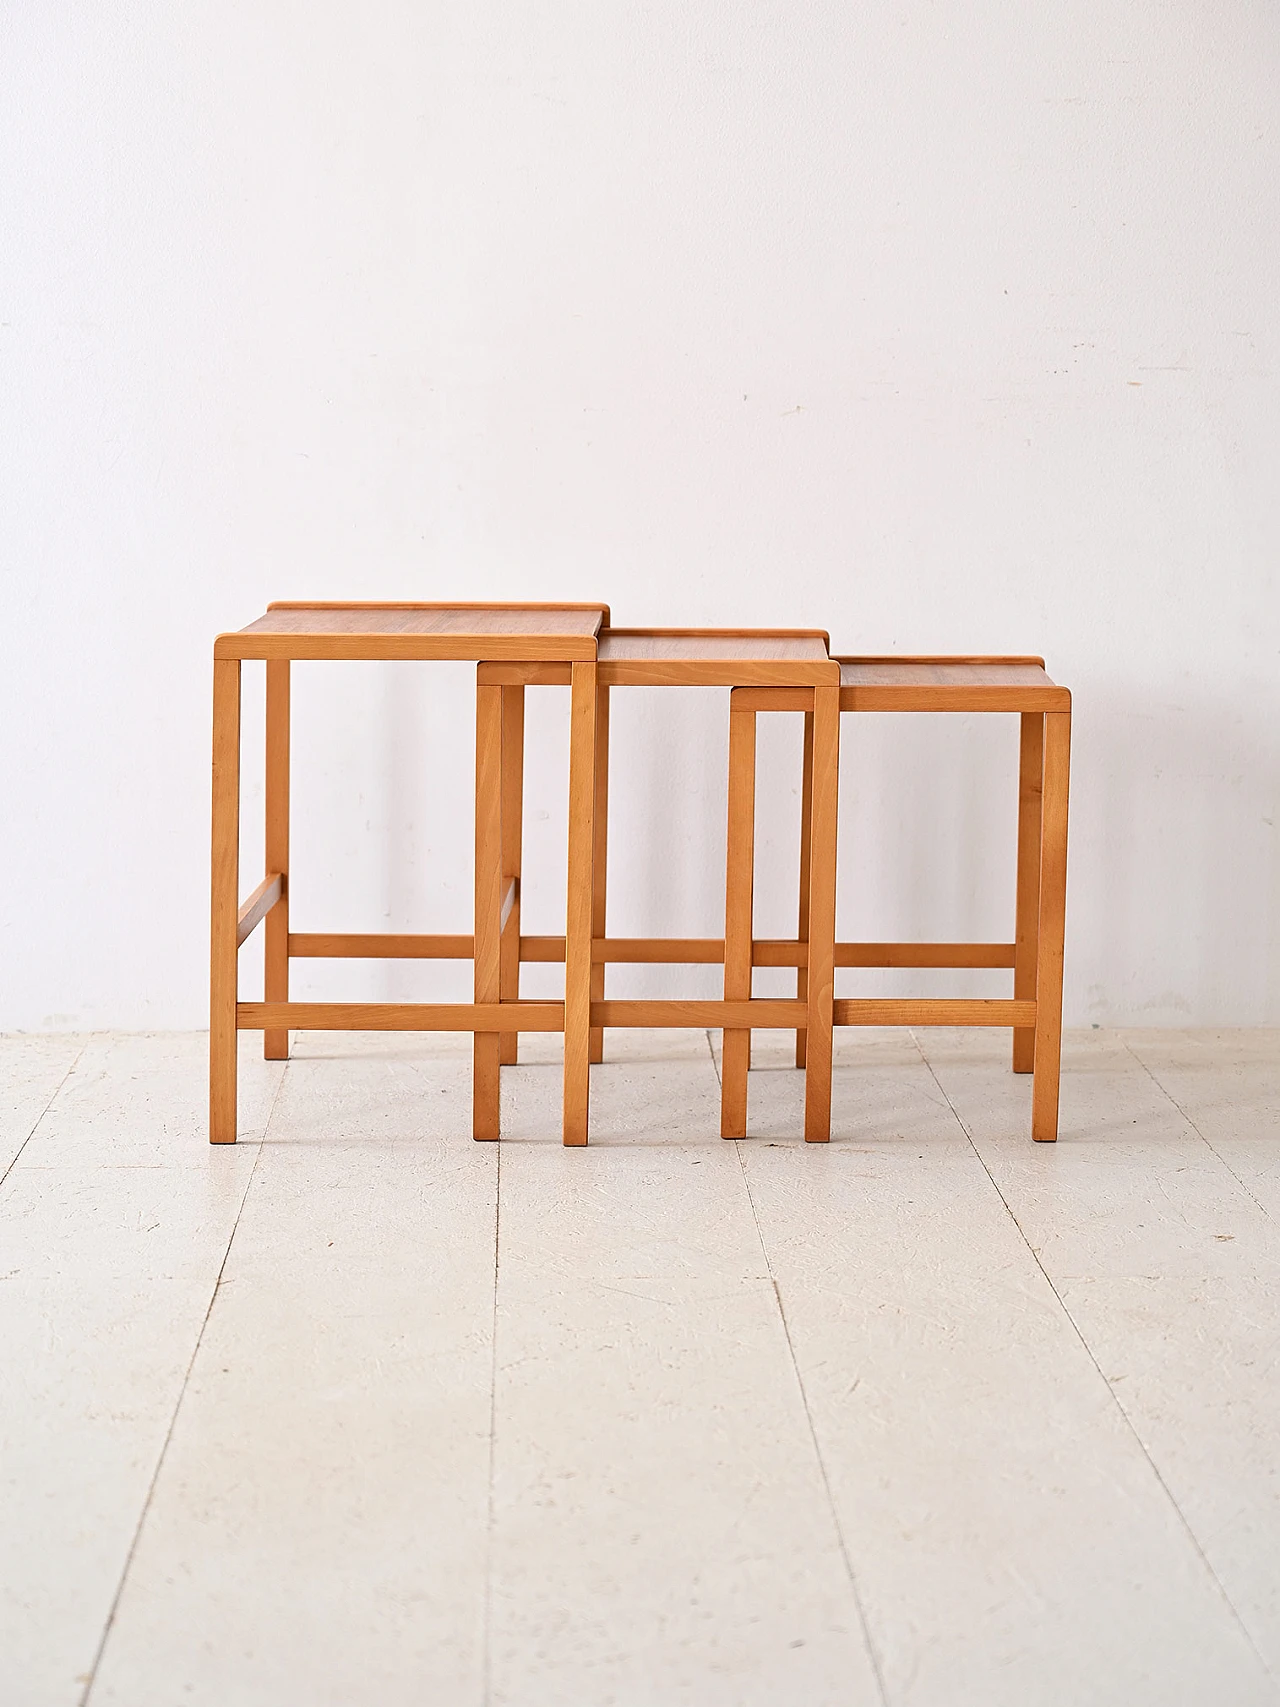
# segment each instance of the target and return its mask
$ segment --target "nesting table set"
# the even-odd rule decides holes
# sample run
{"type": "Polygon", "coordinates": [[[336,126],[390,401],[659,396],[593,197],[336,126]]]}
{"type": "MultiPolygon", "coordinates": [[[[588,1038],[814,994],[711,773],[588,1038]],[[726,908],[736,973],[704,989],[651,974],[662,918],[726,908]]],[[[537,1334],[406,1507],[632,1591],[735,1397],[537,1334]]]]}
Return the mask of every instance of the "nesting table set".
{"type": "Polygon", "coordinates": [[[809,1142],[829,1139],[834,1026],[993,1026],[1013,1029],[1013,1071],[1033,1074],[1032,1138],[1050,1142],[1057,1137],[1071,699],[1034,657],[862,658],[832,656],[820,630],[614,629],[604,604],[278,604],[243,630],[217,637],[214,654],[210,1060],[210,1138],[218,1144],[237,1137],[237,1031],[261,1030],[267,1059],[287,1058],[291,1030],[465,1031],[473,1034],[473,1136],[498,1139],[500,1068],[516,1061],[520,1032],[564,1033],[563,1142],[579,1146],[588,1140],[589,1078],[607,1027],[720,1028],[723,1033],[721,1132],[745,1138],[751,1035],[755,1027],[795,1030],[797,1066],[806,1072],[804,1135],[809,1142]],[[296,660],[459,660],[476,662],[475,903],[471,935],[296,933],[289,922],[290,664],[296,660]],[[839,943],[835,940],[839,742],[841,715],[881,712],[1014,712],[1021,719],[1015,939],[1005,943],[839,943]],[[690,685],[729,688],[729,793],[724,937],[711,939],[611,938],[606,933],[609,701],[613,688],[690,685]],[[525,690],[568,685],[571,697],[566,924],[564,937],[522,936],[520,913],[525,690]],[[798,929],[795,939],[759,939],[753,931],[756,718],[762,711],[802,714],[804,729],[798,929]],[[471,1003],[322,1003],[289,1001],[289,966],[297,958],[463,959],[475,965],[471,1003]],[[241,905],[239,898],[241,665],[247,659],[265,661],[265,876],[241,905]],[[835,967],[1007,968],[1014,974],[1012,999],[836,999],[835,967]],[[724,964],[722,999],[610,1001],[605,968],[621,963],[724,964]],[[263,1001],[238,1000],[237,950],[260,923],[265,932],[263,1001]],[[564,961],[564,1001],[520,999],[520,966],[533,961],[564,961]],[[759,966],[796,968],[795,998],[753,997],[752,971],[759,966]]]}

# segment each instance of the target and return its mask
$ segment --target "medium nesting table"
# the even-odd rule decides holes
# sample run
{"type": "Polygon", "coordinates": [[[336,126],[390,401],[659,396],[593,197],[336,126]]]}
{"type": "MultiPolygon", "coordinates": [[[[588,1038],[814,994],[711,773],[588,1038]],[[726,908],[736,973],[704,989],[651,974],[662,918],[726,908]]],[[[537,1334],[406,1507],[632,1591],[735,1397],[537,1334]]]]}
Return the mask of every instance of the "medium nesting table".
{"type": "MultiPolygon", "coordinates": [[[[587,1143],[589,1061],[601,1059],[604,1027],[723,1028],[725,1061],[742,1062],[742,1074],[726,1072],[721,1128],[730,1136],[745,1122],[745,1068],[752,1027],[795,1027],[808,1035],[804,1136],[825,1141],[830,1131],[836,813],[838,780],[840,672],[821,630],[605,629],[600,633],[592,699],[577,694],[580,669],[541,658],[482,663],[477,671],[478,694],[522,693],[528,687],[573,684],[571,775],[583,783],[594,776],[593,799],[570,801],[581,825],[593,818],[591,858],[575,860],[571,846],[567,939],[518,937],[504,990],[515,996],[520,961],[566,960],[564,1142],[587,1143]],[[804,867],[808,940],[795,999],[751,999],[751,832],[748,820],[735,826],[734,813],[754,768],[754,717],[745,711],[730,714],[730,828],[726,891],[726,937],[710,939],[610,939],[606,931],[606,899],[609,695],[612,688],[692,686],[730,688],[732,706],[743,692],[782,693],[789,709],[806,712],[808,754],[804,867]],[[618,963],[725,964],[722,1000],[606,1000],[605,967],[618,963]]],[[[515,1027],[504,1027],[504,1061],[515,1060],[515,1027]]],[[[509,857],[519,871],[519,827],[509,857]]]]}
{"type": "Polygon", "coordinates": [[[214,650],[210,1057],[210,1139],[232,1144],[237,1138],[237,1031],[262,1030],[267,1059],[287,1058],[289,1030],[471,1031],[474,1035],[473,1133],[481,1139],[498,1138],[500,1032],[565,1030],[565,1141],[585,1139],[590,963],[590,903],[593,827],[597,636],[609,617],[605,605],[278,604],[243,630],[218,636],[214,650]],[[518,939],[518,861],[512,872],[503,836],[503,801],[514,799],[518,834],[519,781],[508,762],[521,744],[522,705],[503,691],[480,688],[477,696],[475,920],[471,938],[289,933],[289,737],[290,665],[294,660],[475,661],[481,672],[505,660],[536,661],[571,685],[574,735],[570,758],[566,1002],[503,1000],[503,970],[518,939]],[[293,958],[472,958],[475,970],[474,1002],[462,1004],[298,1003],[288,999],[289,961],[293,958]],[[265,876],[243,904],[239,905],[239,804],[241,665],[247,659],[266,663],[265,876]],[[237,950],[262,921],[265,925],[264,1001],[238,1001],[237,950]]]}

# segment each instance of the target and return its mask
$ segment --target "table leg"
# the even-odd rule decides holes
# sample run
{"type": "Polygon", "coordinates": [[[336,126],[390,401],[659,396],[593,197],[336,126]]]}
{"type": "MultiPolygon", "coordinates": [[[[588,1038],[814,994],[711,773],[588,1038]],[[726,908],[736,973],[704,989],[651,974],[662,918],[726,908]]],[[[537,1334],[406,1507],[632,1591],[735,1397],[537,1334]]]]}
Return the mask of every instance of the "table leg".
{"type": "MultiPolygon", "coordinates": [[[[264,873],[281,873],[281,897],[264,920],[264,998],[267,1003],[289,1001],[289,894],[288,890],[290,783],[290,661],[285,659],[266,662],[265,853],[264,873]]],[[[264,1059],[287,1060],[289,1053],[289,1031],[285,1029],[264,1030],[264,1059]]]]}
{"type": "Polygon", "coordinates": [[[813,776],[811,826],[806,1066],[805,1137],[808,1142],[826,1141],[830,1138],[836,895],[836,858],[840,721],[840,691],[838,685],[814,689],[813,776]]]}
{"type": "Polygon", "coordinates": [[[593,909],[594,811],[596,789],[597,665],[593,660],[572,663],[565,980],[563,1140],[566,1145],[586,1145],[589,1125],[590,1038],[593,909]]]}
{"type": "MultiPolygon", "coordinates": [[[[724,1001],[750,1000],[752,977],[753,886],[755,787],[756,712],[736,709],[731,695],[730,712],[725,931],[723,994],[724,1001]]],[[[721,1136],[735,1140],[746,1136],[750,1029],[725,1029],[722,1034],[722,1089],[721,1136]]]]}
{"type": "MultiPolygon", "coordinates": [[[[477,1004],[499,1002],[501,978],[502,798],[502,687],[478,684],[476,706],[475,890],[474,902],[474,999],[477,1004]]],[[[500,1134],[500,1049],[498,1032],[473,1033],[473,1137],[478,1140],[497,1140],[500,1134]]]]}
{"type": "MultiPolygon", "coordinates": [[[[607,936],[606,919],[606,891],[607,869],[609,753],[609,688],[597,686],[596,742],[595,753],[594,851],[592,929],[594,939],[607,936]]],[[[593,962],[591,974],[591,1001],[604,1001],[606,985],[606,964],[593,962]]],[[[593,1027],[590,1034],[590,1062],[603,1062],[604,1036],[603,1028],[593,1027]]]]}
{"type": "MultiPolygon", "coordinates": [[[[1042,787],[1044,752],[1044,713],[1036,712],[1021,714],[1017,855],[1014,999],[1033,1000],[1036,994],[1040,890],[1042,787]]],[[[1031,1073],[1035,1063],[1035,1027],[1026,1027],[1013,1030],[1013,1072],[1031,1073]]]]}
{"type": "Polygon", "coordinates": [[[235,1143],[237,1136],[237,1048],[238,876],[241,660],[214,658],[212,772],[210,1017],[210,1142],[235,1143]]]}
{"type": "MultiPolygon", "coordinates": [[[[519,1000],[520,960],[523,774],[524,770],[524,725],[525,691],[522,685],[502,686],[502,739],[501,822],[503,889],[510,880],[515,880],[515,896],[511,911],[501,933],[500,962],[500,1000],[519,1000]]],[[[518,1062],[518,1032],[500,1033],[499,1056],[502,1066],[518,1062]]]]}
{"type": "Polygon", "coordinates": [[[1037,977],[1032,1137],[1039,1142],[1055,1141],[1058,1124],[1067,857],[1068,805],[1071,713],[1051,712],[1045,715],[1042,833],[1040,879],[1038,972],[1037,977]]]}
{"type": "MultiPolygon", "coordinates": [[[[813,712],[805,712],[804,720],[803,778],[802,782],[799,893],[798,940],[807,944],[809,932],[810,866],[812,835],[813,739],[813,712]]],[[[795,1063],[798,1069],[806,1067],[807,1033],[799,1029],[795,1035],[795,1063]]],[[[805,999],[808,970],[802,966],[797,968],[796,993],[798,999],[805,999]]]]}

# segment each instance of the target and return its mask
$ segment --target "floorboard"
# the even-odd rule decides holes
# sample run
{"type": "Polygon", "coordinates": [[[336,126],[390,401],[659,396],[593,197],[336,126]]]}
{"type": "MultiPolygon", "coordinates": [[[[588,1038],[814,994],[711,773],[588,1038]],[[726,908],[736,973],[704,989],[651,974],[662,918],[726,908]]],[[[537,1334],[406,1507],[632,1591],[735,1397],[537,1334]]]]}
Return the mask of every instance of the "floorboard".
{"type": "Polygon", "coordinates": [[[497,1704],[684,1703],[705,1707],[790,1702],[855,1706],[880,1700],[847,1569],[734,1145],[719,1139],[719,1085],[705,1039],[680,1036],[610,1035],[610,1060],[594,1074],[592,1145],[584,1156],[559,1145],[557,1082],[541,1105],[532,1084],[502,1154],[492,1609],[492,1702],[497,1704]]]}
{"type": "Polygon", "coordinates": [[[204,1037],[0,1038],[0,1488],[0,1702],[18,1707],[281,1707],[750,1705],[927,1707],[1280,1703],[1280,1033],[1077,1033],[1067,1039],[1060,1143],[1030,1144],[1030,1082],[1008,1072],[1008,1037],[996,1032],[856,1033],[838,1039],[832,1145],[803,1144],[803,1084],[785,1035],[757,1036],[747,1141],[721,1141],[715,1056],[702,1034],[613,1034],[593,1084],[593,1144],[562,1148],[558,1039],[529,1037],[503,1084],[505,1142],[471,1141],[469,1039],[311,1035],[287,1065],[261,1062],[257,1037],[242,1042],[242,1142],[216,1151],[206,1144],[204,1037]]]}
{"type": "MultiPolygon", "coordinates": [[[[0,1190],[0,1462],[3,1478],[3,1519],[0,1523],[0,1701],[25,1707],[70,1707],[81,1700],[93,1668],[256,1157],[258,1144],[250,1139],[211,1158],[206,1140],[204,1038],[89,1039],[75,1071],[67,1075],[0,1190]]],[[[245,1119],[261,1128],[279,1082],[280,1068],[246,1059],[241,1092],[245,1119]]]]}
{"type": "MultiPolygon", "coordinates": [[[[742,1156],[890,1701],[937,1707],[1003,1707],[1038,1700],[1124,1704],[1271,1700],[1270,1684],[1166,1492],[910,1035],[869,1033],[843,1042],[834,1081],[833,1144],[815,1151],[789,1142],[744,1143],[742,1156]]],[[[756,1123],[769,1128],[771,1090],[789,1106],[796,1074],[767,1069],[790,1056],[757,1047],[756,1123]]],[[[1026,1083],[1014,1085],[1018,1154],[1029,1172],[1046,1166],[1027,1138],[1026,1083]]]]}
{"type": "Polygon", "coordinates": [[[0,1180],[9,1171],[84,1049],[85,1039],[64,1036],[0,1035],[0,1180]]]}
{"type": "Polygon", "coordinates": [[[469,1061],[453,1040],[315,1037],[302,1039],[272,1120],[90,1700],[127,1707],[277,1707],[289,1701],[327,1707],[366,1701],[385,1707],[481,1700],[488,1516],[497,1149],[469,1138],[469,1061]]]}
{"type": "MultiPolygon", "coordinates": [[[[1055,1147],[1023,1143],[1022,1098],[1006,1073],[1002,1051],[976,1039],[927,1040],[925,1046],[939,1079],[1123,1415],[1211,1574],[1218,1597],[1274,1678],[1280,1670],[1280,1268],[1280,1232],[1224,1160],[1210,1148],[1117,1035],[1095,1032],[1070,1038],[1064,1059],[1062,1136],[1055,1147]]],[[[1275,1122],[1243,1141],[1259,1150],[1280,1148],[1275,1122]]],[[[1240,1682],[1236,1697],[1208,1690],[1201,1699],[1254,1699],[1240,1682]]]]}

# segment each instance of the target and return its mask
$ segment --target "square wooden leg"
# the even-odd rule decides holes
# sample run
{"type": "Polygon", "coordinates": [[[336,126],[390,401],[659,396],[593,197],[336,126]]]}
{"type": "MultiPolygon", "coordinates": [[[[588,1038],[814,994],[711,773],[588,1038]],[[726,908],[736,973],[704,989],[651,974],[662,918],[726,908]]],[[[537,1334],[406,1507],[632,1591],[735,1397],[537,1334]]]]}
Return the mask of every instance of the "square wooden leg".
{"type": "Polygon", "coordinates": [[[826,1141],[830,1138],[836,899],[836,854],[840,725],[839,686],[814,689],[813,770],[810,867],[805,1124],[805,1140],[812,1142],[826,1141]]]}
{"type": "MultiPolygon", "coordinates": [[[[475,875],[474,926],[474,1002],[495,1003],[500,1000],[501,967],[502,811],[502,687],[478,684],[476,711],[475,875]]],[[[477,1031],[473,1036],[473,1137],[478,1140],[497,1140],[500,1134],[499,1033],[477,1031]]]]}
{"type": "Polygon", "coordinates": [[[572,663],[565,980],[563,1141],[567,1146],[587,1143],[589,1126],[590,1024],[593,913],[594,811],[596,793],[597,665],[593,660],[572,663]]]}
{"type": "MultiPolygon", "coordinates": [[[[807,944],[809,932],[810,886],[810,867],[812,836],[813,740],[814,719],[812,711],[804,713],[804,735],[799,880],[798,941],[807,944]]],[[[799,1029],[795,1035],[795,1064],[797,1068],[805,1068],[807,1056],[807,1032],[799,1029]]],[[[796,985],[797,998],[803,1000],[806,994],[807,968],[803,966],[797,968],[796,985]]]]}
{"type": "MultiPolygon", "coordinates": [[[[282,879],[281,898],[266,916],[264,923],[264,998],[267,1003],[289,1001],[289,896],[288,891],[290,780],[290,662],[286,659],[266,662],[265,849],[265,873],[280,872],[282,879]]],[[[289,1058],[289,1033],[287,1029],[264,1030],[264,1058],[276,1061],[289,1058]]]]}
{"type": "Polygon", "coordinates": [[[212,775],[210,1010],[210,1142],[235,1143],[237,1136],[237,1046],[238,872],[241,664],[239,659],[214,659],[212,775]]]}
{"type": "MultiPolygon", "coordinates": [[[[609,720],[609,688],[597,686],[595,769],[593,903],[592,924],[593,938],[604,938],[607,934],[606,901],[608,822],[609,720]]],[[[591,998],[593,1002],[605,1000],[606,964],[593,961],[591,976],[591,998]]],[[[590,1062],[603,1062],[604,1028],[592,1027],[590,1034],[590,1062]]]]}
{"type": "Polygon", "coordinates": [[[1070,747],[1070,712],[1052,712],[1045,714],[1038,959],[1032,1131],[1034,1140],[1048,1142],[1057,1139],[1058,1123],[1065,918],[1070,747]]]}
{"type": "MultiPolygon", "coordinates": [[[[724,971],[723,996],[726,1001],[750,1000],[752,980],[753,884],[754,846],[756,712],[736,709],[732,695],[730,715],[724,971]]],[[[735,1140],[746,1137],[750,1030],[724,1029],[722,1036],[722,1085],[721,1136],[735,1140]]]]}
{"type": "MultiPolygon", "coordinates": [[[[525,691],[523,686],[502,686],[502,735],[501,822],[503,890],[510,879],[515,881],[515,899],[501,934],[500,959],[500,981],[501,1001],[513,1001],[519,998],[521,908],[520,885],[522,862],[522,825],[525,691]]],[[[518,1058],[518,1032],[499,1035],[499,1058],[502,1065],[515,1064],[518,1058]]]]}
{"type": "MultiPolygon", "coordinates": [[[[1035,712],[1021,714],[1016,899],[1016,936],[1013,997],[1018,1000],[1034,1000],[1036,993],[1039,926],[1044,713],[1035,712]]],[[[1032,1073],[1035,1062],[1035,1027],[1015,1028],[1013,1035],[1013,1072],[1032,1073]]]]}

